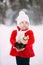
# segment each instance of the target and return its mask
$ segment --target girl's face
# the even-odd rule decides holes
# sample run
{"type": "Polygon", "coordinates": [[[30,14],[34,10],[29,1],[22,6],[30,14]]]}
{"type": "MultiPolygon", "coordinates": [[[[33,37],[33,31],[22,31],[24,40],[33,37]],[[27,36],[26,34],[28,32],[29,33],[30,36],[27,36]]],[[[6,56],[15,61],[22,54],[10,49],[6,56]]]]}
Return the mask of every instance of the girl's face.
{"type": "Polygon", "coordinates": [[[29,23],[26,21],[22,21],[20,24],[20,28],[23,30],[28,29],[29,23]]]}

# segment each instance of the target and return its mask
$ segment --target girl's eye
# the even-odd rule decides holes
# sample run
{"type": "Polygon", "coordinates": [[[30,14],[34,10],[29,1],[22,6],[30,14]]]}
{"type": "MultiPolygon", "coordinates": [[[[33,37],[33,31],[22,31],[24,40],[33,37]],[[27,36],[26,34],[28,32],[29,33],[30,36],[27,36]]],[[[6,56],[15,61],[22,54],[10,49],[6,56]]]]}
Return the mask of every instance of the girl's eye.
{"type": "Polygon", "coordinates": [[[28,22],[25,23],[28,24],[28,22]]]}
{"type": "Polygon", "coordinates": [[[25,23],[28,24],[28,22],[25,23]]]}
{"type": "Polygon", "coordinates": [[[23,23],[23,22],[22,21],[22,23],[23,23]]]}

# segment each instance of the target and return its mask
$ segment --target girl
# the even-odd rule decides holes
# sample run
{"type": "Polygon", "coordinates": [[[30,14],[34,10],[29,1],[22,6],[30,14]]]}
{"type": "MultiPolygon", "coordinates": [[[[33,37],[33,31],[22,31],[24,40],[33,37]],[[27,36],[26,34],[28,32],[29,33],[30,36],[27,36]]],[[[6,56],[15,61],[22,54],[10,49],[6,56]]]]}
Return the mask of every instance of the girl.
{"type": "Polygon", "coordinates": [[[30,65],[30,57],[33,57],[35,55],[33,50],[34,36],[33,31],[29,29],[29,19],[27,15],[27,13],[26,15],[24,11],[20,11],[18,16],[16,20],[17,22],[17,29],[12,31],[11,38],[10,36],[10,40],[12,47],[10,53],[10,55],[15,56],[16,56],[16,59],[17,65],[30,65]]]}

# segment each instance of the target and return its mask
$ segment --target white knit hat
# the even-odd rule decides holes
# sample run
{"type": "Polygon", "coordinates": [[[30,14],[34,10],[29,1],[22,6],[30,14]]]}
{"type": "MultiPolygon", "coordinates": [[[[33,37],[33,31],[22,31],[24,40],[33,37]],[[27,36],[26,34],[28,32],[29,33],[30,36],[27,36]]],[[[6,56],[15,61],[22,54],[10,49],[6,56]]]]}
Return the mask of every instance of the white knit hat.
{"type": "Polygon", "coordinates": [[[19,15],[16,19],[18,27],[20,22],[21,23],[23,21],[27,21],[29,24],[29,18],[25,12],[24,11],[20,11],[19,14],[19,15]]]}

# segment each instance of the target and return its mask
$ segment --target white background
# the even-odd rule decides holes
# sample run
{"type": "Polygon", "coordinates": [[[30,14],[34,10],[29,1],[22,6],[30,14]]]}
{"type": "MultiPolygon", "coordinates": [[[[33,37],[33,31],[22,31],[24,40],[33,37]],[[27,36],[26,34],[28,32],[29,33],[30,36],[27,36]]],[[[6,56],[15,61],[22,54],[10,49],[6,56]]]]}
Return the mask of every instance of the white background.
{"type": "MultiPolygon", "coordinates": [[[[11,47],[10,41],[8,40],[10,40],[10,36],[13,29],[15,29],[15,24],[14,26],[10,26],[2,25],[1,23],[0,28],[0,65],[16,65],[16,61],[15,57],[10,56],[9,54],[11,47]]],[[[38,25],[40,26],[31,26],[32,31],[33,30],[35,38],[35,42],[33,46],[34,51],[35,53],[35,57],[30,58],[30,65],[43,65],[43,25],[38,25]]]]}

